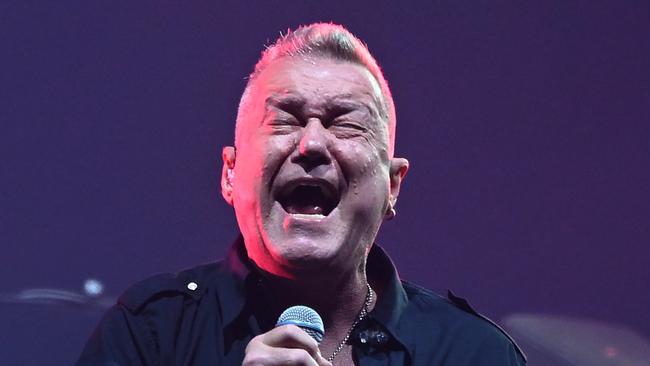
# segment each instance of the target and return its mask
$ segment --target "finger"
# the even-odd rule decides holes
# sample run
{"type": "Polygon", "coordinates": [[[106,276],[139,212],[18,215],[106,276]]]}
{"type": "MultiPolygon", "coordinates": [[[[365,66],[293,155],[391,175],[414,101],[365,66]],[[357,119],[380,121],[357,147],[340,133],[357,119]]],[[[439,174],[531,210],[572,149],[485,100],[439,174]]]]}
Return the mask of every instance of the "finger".
{"type": "Polygon", "coordinates": [[[332,366],[332,363],[330,362],[321,355],[319,355],[319,356],[316,360],[319,366],[332,366]]]}
{"type": "Polygon", "coordinates": [[[260,342],[251,342],[247,348],[246,353],[242,365],[243,366],[321,366],[306,350],[299,348],[286,348],[272,347],[260,342]]]}
{"type": "Polygon", "coordinates": [[[271,359],[276,363],[269,363],[268,365],[279,365],[296,366],[321,366],[306,350],[299,348],[271,348],[271,359]]]}
{"type": "Polygon", "coordinates": [[[322,358],[317,342],[303,330],[294,325],[285,325],[273,329],[265,334],[262,340],[265,344],[273,347],[301,349],[305,350],[314,359],[322,358]]]}

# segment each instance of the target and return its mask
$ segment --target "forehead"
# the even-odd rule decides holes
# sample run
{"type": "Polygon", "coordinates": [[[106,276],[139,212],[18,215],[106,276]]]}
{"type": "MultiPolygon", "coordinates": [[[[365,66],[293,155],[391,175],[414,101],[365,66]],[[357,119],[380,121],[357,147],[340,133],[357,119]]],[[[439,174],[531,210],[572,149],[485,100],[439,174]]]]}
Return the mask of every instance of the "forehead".
{"type": "Polygon", "coordinates": [[[256,78],[254,82],[255,96],[265,101],[281,98],[291,98],[300,99],[307,103],[337,103],[346,100],[353,100],[367,104],[378,112],[381,108],[381,88],[373,76],[364,66],[345,61],[333,60],[321,57],[295,56],[281,58],[270,63],[256,78]]]}

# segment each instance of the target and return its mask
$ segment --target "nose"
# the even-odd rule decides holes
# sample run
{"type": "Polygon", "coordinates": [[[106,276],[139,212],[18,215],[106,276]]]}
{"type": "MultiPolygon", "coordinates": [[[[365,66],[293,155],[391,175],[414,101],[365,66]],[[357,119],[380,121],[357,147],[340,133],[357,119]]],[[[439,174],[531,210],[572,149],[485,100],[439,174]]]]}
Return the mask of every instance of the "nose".
{"type": "Polygon", "coordinates": [[[298,147],[297,162],[304,166],[305,170],[311,168],[321,165],[327,165],[331,163],[331,156],[329,150],[329,132],[318,119],[309,119],[302,131],[298,147]]]}

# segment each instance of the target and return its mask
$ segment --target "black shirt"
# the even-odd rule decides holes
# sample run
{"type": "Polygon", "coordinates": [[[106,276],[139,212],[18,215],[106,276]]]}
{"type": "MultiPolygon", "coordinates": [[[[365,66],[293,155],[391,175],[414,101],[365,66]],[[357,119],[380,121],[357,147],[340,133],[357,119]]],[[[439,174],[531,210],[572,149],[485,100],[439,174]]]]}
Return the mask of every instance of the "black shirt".
{"type": "MultiPolygon", "coordinates": [[[[279,314],[269,314],[262,278],[249,260],[240,237],[223,261],[197,267],[175,274],[158,275],[136,284],[126,291],[106,313],[88,341],[76,365],[157,365],[241,365],[246,345],[253,337],[272,329],[279,314]]],[[[525,357],[509,336],[499,327],[473,310],[466,301],[451,294],[445,299],[426,290],[399,279],[393,264],[381,248],[374,244],[368,258],[367,273],[373,283],[382,282],[383,291],[372,312],[356,327],[349,340],[353,347],[353,356],[357,365],[493,366],[525,365],[525,357]]]]}

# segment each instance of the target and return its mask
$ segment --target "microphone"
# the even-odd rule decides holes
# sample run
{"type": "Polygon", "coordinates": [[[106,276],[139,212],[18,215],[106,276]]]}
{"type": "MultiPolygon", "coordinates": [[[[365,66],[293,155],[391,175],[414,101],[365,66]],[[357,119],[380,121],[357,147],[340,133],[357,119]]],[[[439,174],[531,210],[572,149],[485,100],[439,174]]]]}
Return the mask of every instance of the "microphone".
{"type": "Polygon", "coordinates": [[[276,324],[276,327],[290,324],[298,326],[312,337],[318,344],[322,341],[324,334],[324,327],[322,319],[316,311],[306,306],[297,305],[286,309],[280,316],[276,324]]]}

